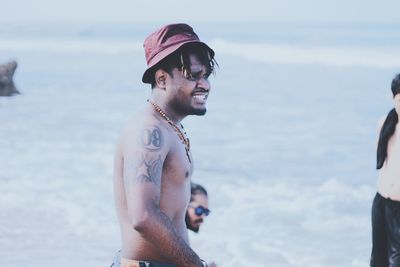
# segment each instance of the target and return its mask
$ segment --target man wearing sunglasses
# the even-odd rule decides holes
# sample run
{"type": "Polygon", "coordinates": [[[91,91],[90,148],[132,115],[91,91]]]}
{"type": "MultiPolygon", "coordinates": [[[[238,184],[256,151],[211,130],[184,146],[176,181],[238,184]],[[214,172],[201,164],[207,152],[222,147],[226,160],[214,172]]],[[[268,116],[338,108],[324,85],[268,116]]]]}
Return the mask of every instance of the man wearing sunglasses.
{"type": "Polygon", "coordinates": [[[208,208],[208,197],[206,189],[199,184],[191,183],[191,197],[189,205],[187,210],[185,219],[187,228],[192,231],[196,233],[198,232],[201,225],[204,221],[204,218],[209,215],[210,211],[208,208]]]}
{"type": "MultiPolygon", "coordinates": [[[[206,189],[202,186],[198,184],[191,182],[191,195],[190,202],[187,209],[185,219],[186,223],[186,227],[193,232],[198,233],[201,225],[204,221],[204,218],[209,215],[211,211],[209,210],[208,205],[208,195],[206,189]]],[[[215,262],[208,263],[208,267],[218,267],[215,262]]]]}

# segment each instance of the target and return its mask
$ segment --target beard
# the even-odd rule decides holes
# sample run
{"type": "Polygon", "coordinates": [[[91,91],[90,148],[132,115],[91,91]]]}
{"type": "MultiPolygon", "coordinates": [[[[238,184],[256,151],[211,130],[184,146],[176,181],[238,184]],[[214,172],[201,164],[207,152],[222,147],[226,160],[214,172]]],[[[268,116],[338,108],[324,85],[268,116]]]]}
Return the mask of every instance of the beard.
{"type": "Polygon", "coordinates": [[[175,100],[171,102],[171,105],[175,111],[179,112],[180,114],[189,115],[194,115],[201,116],[205,115],[207,111],[206,107],[200,108],[196,108],[190,105],[185,105],[177,99],[175,99],[175,100]]]}
{"type": "MultiPolygon", "coordinates": [[[[188,227],[186,228],[196,233],[200,232],[199,231],[200,225],[198,226],[193,226],[191,223],[190,217],[187,212],[185,216],[186,227],[188,227]]],[[[200,219],[198,220],[196,220],[195,223],[197,222],[201,222],[204,220],[200,219]]]]}
{"type": "Polygon", "coordinates": [[[195,109],[197,108],[192,108],[191,111],[191,115],[195,115],[202,116],[206,114],[207,110],[206,108],[202,108],[202,109],[199,108],[195,109]]]}

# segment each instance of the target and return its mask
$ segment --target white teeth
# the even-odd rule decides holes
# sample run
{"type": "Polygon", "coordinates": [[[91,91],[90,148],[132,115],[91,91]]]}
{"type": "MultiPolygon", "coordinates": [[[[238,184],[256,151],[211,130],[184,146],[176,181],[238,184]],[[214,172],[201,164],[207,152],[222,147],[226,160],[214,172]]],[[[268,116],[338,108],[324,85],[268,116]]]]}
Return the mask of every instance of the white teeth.
{"type": "Polygon", "coordinates": [[[206,100],[206,95],[194,95],[193,97],[199,100],[206,100]]]}

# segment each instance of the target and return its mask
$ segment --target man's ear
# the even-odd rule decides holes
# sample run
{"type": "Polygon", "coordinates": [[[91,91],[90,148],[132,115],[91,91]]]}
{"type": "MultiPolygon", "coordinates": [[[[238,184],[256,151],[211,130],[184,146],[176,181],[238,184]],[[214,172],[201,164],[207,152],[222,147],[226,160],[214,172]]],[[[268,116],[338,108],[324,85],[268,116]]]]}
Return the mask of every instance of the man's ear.
{"type": "Polygon", "coordinates": [[[168,74],[164,71],[164,70],[160,69],[156,71],[155,76],[155,81],[157,85],[157,87],[161,89],[165,89],[166,85],[166,79],[168,74]]]}

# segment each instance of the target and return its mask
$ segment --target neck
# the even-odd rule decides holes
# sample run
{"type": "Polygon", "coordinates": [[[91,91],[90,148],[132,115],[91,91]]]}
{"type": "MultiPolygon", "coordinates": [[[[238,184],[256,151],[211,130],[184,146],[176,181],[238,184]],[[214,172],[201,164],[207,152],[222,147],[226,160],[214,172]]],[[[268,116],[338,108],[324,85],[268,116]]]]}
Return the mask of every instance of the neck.
{"type": "Polygon", "coordinates": [[[156,94],[152,94],[152,96],[149,101],[150,101],[160,107],[161,109],[170,120],[176,124],[178,124],[183,120],[185,116],[178,113],[166,99],[165,97],[160,97],[160,96],[156,94]]]}
{"type": "Polygon", "coordinates": [[[177,134],[179,138],[182,142],[184,144],[186,153],[189,163],[191,163],[190,155],[189,150],[190,152],[190,143],[188,138],[187,137],[185,132],[182,132],[183,128],[181,124],[181,126],[177,126],[176,124],[177,122],[172,121],[172,119],[168,117],[168,115],[162,110],[160,106],[159,106],[154,102],[152,100],[148,100],[149,102],[159,114],[164,119],[167,121],[170,126],[174,129],[177,134]]]}

